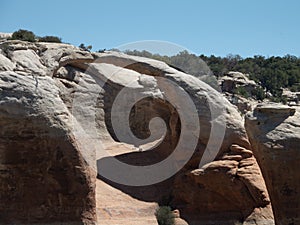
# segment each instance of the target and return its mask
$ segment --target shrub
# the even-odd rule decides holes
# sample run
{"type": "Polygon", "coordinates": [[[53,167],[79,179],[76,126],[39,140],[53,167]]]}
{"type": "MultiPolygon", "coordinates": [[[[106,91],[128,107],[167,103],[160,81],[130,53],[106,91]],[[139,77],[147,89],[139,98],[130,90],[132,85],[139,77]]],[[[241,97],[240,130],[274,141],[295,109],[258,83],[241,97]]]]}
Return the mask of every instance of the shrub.
{"type": "Polygon", "coordinates": [[[24,41],[35,42],[35,34],[33,32],[26,30],[19,29],[19,30],[15,32],[12,34],[12,38],[10,39],[16,40],[20,40],[24,41]]]}
{"type": "Polygon", "coordinates": [[[258,87],[254,89],[251,94],[255,96],[256,100],[263,100],[266,96],[264,89],[260,87],[258,87]]]}
{"type": "Polygon", "coordinates": [[[105,47],[104,49],[100,49],[97,51],[96,52],[100,53],[104,53],[106,51],[105,47]]]}
{"type": "Polygon", "coordinates": [[[156,210],[155,215],[159,225],[174,225],[175,219],[174,221],[174,216],[172,212],[170,207],[168,206],[161,206],[156,210]]]}
{"type": "Polygon", "coordinates": [[[289,89],[293,92],[299,92],[300,90],[300,84],[295,84],[289,89]]]}
{"type": "Polygon", "coordinates": [[[239,86],[235,88],[234,93],[242,96],[245,98],[248,98],[249,96],[249,94],[243,86],[239,86]]]}
{"type": "Polygon", "coordinates": [[[45,37],[40,37],[39,40],[39,42],[49,42],[58,43],[62,43],[61,38],[54,36],[43,36],[45,37]]]}
{"type": "Polygon", "coordinates": [[[89,51],[90,52],[92,48],[92,45],[85,46],[82,42],[79,46],[79,48],[84,49],[82,50],[89,51]]]}

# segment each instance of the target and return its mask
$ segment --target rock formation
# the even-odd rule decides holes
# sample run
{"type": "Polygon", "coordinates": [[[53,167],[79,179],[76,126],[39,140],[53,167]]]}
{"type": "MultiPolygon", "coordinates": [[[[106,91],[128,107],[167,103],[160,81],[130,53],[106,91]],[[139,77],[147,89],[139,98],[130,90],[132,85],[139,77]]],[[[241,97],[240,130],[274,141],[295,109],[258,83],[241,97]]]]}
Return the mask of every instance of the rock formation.
{"type": "Polygon", "coordinates": [[[282,97],[284,97],[285,98],[287,103],[289,104],[287,105],[293,106],[291,105],[298,106],[299,106],[300,97],[300,93],[299,91],[297,92],[290,91],[289,89],[283,89],[282,97]]]}
{"type": "MultiPolygon", "coordinates": [[[[0,224],[16,223],[20,224],[43,223],[92,224],[96,222],[96,208],[106,203],[95,201],[95,175],[98,170],[100,178],[108,184],[141,201],[167,203],[181,211],[181,216],[190,224],[212,224],[216,223],[231,224],[235,221],[264,224],[272,224],[272,213],[268,196],[259,168],[253,156],[243,124],[243,120],[237,111],[223,96],[208,85],[192,76],[176,70],[161,62],[114,52],[91,53],[66,44],[42,43],[30,43],[19,41],[9,41],[0,44],[0,123],[1,127],[0,158],[0,224]],[[173,155],[173,169],[186,158],[187,150],[195,139],[195,148],[192,156],[177,172],[161,183],[150,185],[152,178],[146,175],[139,177],[122,170],[115,171],[112,158],[143,168],[166,159],[178,145],[181,149],[173,155]],[[135,149],[143,149],[144,142],[135,142],[132,136],[121,136],[132,131],[134,135],[151,143],[160,140],[151,150],[134,151],[123,148],[120,142],[135,146],[135,149]],[[111,176],[130,182],[138,182],[145,177],[143,187],[132,187],[107,180],[103,175],[104,171],[117,172],[111,176]],[[192,112],[193,108],[180,101],[185,92],[189,96],[188,100],[194,103],[196,113],[188,115],[187,119],[194,119],[198,122],[187,126],[181,112],[192,112]],[[124,125],[126,119],[129,130],[115,129],[115,125],[124,125]],[[143,98],[128,107],[139,93],[143,98]],[[160,117],[163,121],[152,123],[154,117],[160,117]],[[111,156],[104,155],[102,149],[107,149],[111,156]],[[136,95],[129,95],[126,90],[133,91],[136,95]],[[108,149],[114,144],[119,147],[108,149]],[[199,121],[200,131],[196,130],[199,121]],[[188,136],[184,131],[194,134],[188,136]],[[165,128],[165,134],[160,133],[165,128]]],[[[162,175],[167,174],[168,170],[158,172],[162,175]]]]}
{"type": "Polygon", "coordinates": [[[2,40],[6,40],[12,37],[12,33],[4,33],[0,32],[0,42],[2,40]]]}
{"type": "Polygon", "coordinates": [[[256,89],[262,88],[253,80],[249,79],[249,75],[238,72],[231,71],[226,74],[226,75],[219,78],[218,82],[220,86],[222,91],[230,102],[234,105],[236,105],[240,112],[245,113],[252,110],[257,104],[256,96],[253,95],[257,92],[256,89]]]}
{"type": "Polygon", "coordinates": [[[246,118],[246,127],[253,149],[255,155],[262,170],[271,199],[274,212],[275,222],[279,225],[293,225],[300,224],[300,175],[299,170],[300,152],[299,148],[300,138],[300,113],[299,108],[293,108],[277,104],[264,104],[257,107],[253,113],[249,113],[246,118]]]}
{"type": "Polygon", "coordinates": [[[232,222],[235,218],[244,218],[240,220],[245,220],[250,223],[254,221],[258,224],[273,224],[273,217],[267,192],[265,190],[265,185],[255,159],[251,151],[237,145],[232,145],[229,152],[223,155],[219,159],[207,164],[201,168],[189,171],[181,176],[178,176],[175,183],[174,200],[183,213],[187,214],[191,221],[196,221],[191,224],[202,224],[199,221],[207,221],[203,223],[205,225],[214,214],[215,221],[219,219],[219,223],[226,224],[225,219],[232,222]],[[255,212],[259,209],[259,213],[255,212]],[[184,190],[189,190],[188,192],[184,190]]]}
{"type": "Polygon", "coordinates": [[[231,71],[226,75],[224,76],[219,79],[219,82],[221,86],[222,91],[225,92],[234,93],[235,89],[239,87],[243,87],[248,93],[250,93],[258,86],[255,81],[249,79],[249,75],[238,72],[231,71]]]}
{"type": "MultiPolygon", "coordinates": [[[[1,57],[6,60],[1,60],[0,83],[0,165],[0,224],[29,224],[33,223],[44,224],[58,222],[62,224],[95,224],[96,219],[95,204],[95,188],[96,174],[87,163],[82,154],[81,149],[73,133],[69,131],[72,127],[72,116],[60,96],[60,91],[51,76],[45,76],[47,68],[42,62],[35,49],[29,49],[26,44],[20,44],[20,50],[9,50],[1,46],[2,52],[1,57]]],[[[18,45],[10,45],[14,48],[18,45]]]]}

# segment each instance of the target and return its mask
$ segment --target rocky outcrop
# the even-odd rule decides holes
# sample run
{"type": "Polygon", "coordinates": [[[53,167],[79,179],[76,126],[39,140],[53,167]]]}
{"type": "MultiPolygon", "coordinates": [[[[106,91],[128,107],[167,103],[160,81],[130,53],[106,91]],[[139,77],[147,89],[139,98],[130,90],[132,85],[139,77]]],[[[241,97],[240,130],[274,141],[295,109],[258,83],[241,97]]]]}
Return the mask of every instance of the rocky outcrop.
{"type": "Polygon", "coordinates": [[[0,155],[0,224],[75,224],[95,224],[96,219],[95,202],[95,186],[96,174],[87,163],[83,156],[78,141],[72,131],[72,116],[60,97],[60,92],[55,82],[50,76],[46,76],[46,66],[42,63],[40,58],[33,49],[9,51],[1,57],[6,57],[5,61],[0,62],[7,66],[0,72],[0,155]],[[11,64],[5,64],[7,60],[11,64]]]}
{"type": "Polygon", "coordinates": [[[277,104],[260,105],[255,109],[253,113],[249,113],[246,118],[246,127],[253,149],[255,155],[262,170],[270,196],[272,203],[276,224],[280,225],[293,224],[300,224],[300,174],[298,171],[300,156],[299,146],[300,140],[300,113],[299,108],[293,108],[277,104]]]}
{"type": "MultiPolygon", "coordinates": [[[[244,114],[247,112],[252,110],[257,104],[259,100],[256,100],[263,96],[257,96],[258,93],[263,91],[262,87],[257,84],[254,80],[249,79],[249,75],[239,72],[230,71],[226,75],[219,78],[218,82],[220,86],[222,91],[226,97],[232,104],[237,106],[238,110],[244,114]]],[[[260,93],[264,95],[266,94],[260,93]]]]}
{"type": "Polygon", "coordinates": [[[293,106],[299,106],[300,104],[299,105],[300,97],[300,93],[299,91],[297,92],[290,91],[289,89],[283,89],[282,97],[285,98],[287,104],[288,102],[288,105],[293,106]]]}
{"type": "Polygon", "coordinates": [[[256,161],[251,151],[237,145],[232,145],[229,152],[225,154],[217,160],[207,164],[201,168],[187,172],[181,176],[177,177],[175,184],[174,204],[179,206],[180,210],[190,218],[191,224],[202,224],[201,221],[208,221],[213,217],[217,221],[223,224],[229,224],[235,222],[239,219],[243,221],[247,221],[243,224],[250,224],[255,221],[256,224],[266,225],[273,224],[273,216],[268,195],[266,191],[265,185],[256,161]],[[255,215],[254,211],[258,209],[261,210],[260,213],[255,215]]]}
{"type": "Polygon", "coordinates": [[[249,79],[249,75],[238,72],[230,71],[229,73],[219,79],[219,82],[221,86],[222,92],[225,92],[234,93],[238,87],[242,87],[244,88],[246,92],[250,93],[258,86],[255,81],[249,79]]]}
{"type": "Polygon", "coordinates": [[[38,222],[45,224],[50,223],[65,223],[91,224],[95,223],[95,172],[104,181],[141,201],[150,201],[163,202],[162,198],[167,196],[171,205],[180,209],[183,218],[190,224],[217,220],[223,224],[238,220],[250,224],[254,221],[264,224],[272,224],[272,214],[266,189],[258,167],[251,150],[241,117],[237,111],[223,96],[208,85],[192,76],[176,70],[161,62],[114,52],[91,53],[66,44],[40,43],[30,43],[18,41],[9,41],[1,44],[0,77],[1,102],[0,113],[1,135],[0,212],[1,222],[8,223],[28,224],[38,222]],[[154,176],[146,169],[148,165],[157,164],[172,154],[172,165],[165,170],[155,170],[154,176]],[[118,149],[110,155],[105,153],[108,146],[120,142],[133,145],[133,151],[118,149]],[[128,164],[138,166],[139,170],[125,170],[112,160],[116,158],[128,164]],[[158,141],[157,145],[144,149],[144,144],[158,141]],[[130,185],[149,185],[141,188],[127,186],[130,185]],[[170,173],[169,168],[176,168],[175,173],[170,173]],[[43,193],[34,198],[32,193],[43,193]],[[157,116],[162,119],[153,122],[157,116]],[[135,93],[131,96],[128,91],[135,93]]]}

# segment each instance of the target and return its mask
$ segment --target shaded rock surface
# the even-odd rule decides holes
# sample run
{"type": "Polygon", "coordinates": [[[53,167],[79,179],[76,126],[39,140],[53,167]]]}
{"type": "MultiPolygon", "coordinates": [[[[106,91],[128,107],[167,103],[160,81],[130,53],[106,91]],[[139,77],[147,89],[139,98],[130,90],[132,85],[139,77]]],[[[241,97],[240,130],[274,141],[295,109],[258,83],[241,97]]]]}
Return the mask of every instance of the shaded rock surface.
{"type": "Polygon", "coordinates": [[[262,170],[270,196],[272,203],[276,224],[282,225],[289,224],[300,224],[300,174],[298,170],[300,157],[299,145],[300,141],[300,114],[299,109],[277,104],[266,104],[257,106],[253,113],[249,113],[246,118],[246,127],[253,149],[255,155],[262,170]]]}
{"type": "Polygon", "coordinates": [[[259,224],[273,224],[273,215],[265,185],[256,161],[251,151],[237,145],[232,145],[230,152],[225,154],[217,160],[207,164],[201,168],[186,172],[181,176],[177,177],[175,184],[174,203],[180,209],[182,213],[188,215],[191,224],[206,224],[206,222],[198,223],[201,221],[209,221],[213,214],[215,219],[224,220],[231,224],[234,220],[241,221],[246,220],[245,224],[252,220],[259,224]],[[251,215],[255,210],[260,210],[260,214],[251,215]]]}
{"type": "Polygon", "coordinates": [[[53,79],[49,76],[44,76],[46,72],[46,66],[42,64],[40,58],[33,50],[8,51],[6,57],[10,58],[13,65],[17,65],[14,72],[12,68],[7,71],[0,71],[0,161],[0,224],[29,224],[33,223],[40,224],[55,223],[64,224],[95,224],[96,219],[95,202],[95,188],[96,174],[87,163],[83,157],[75,135],[71,132],[72,124],[72,116],[60,97],[60,92],[53,79]]]}
{"type": "Polygon", "coordinates": [[[231,71],[226,74],[226,75],[219,78],[218,81],[219,84],[223,93],[224,93],[226,97],[232,104],[237,106],[238,110],[244,114],[247,112],[252,110],[256,106],[258,102],[253,95],[256,91],[256,89],[261,88],[255,81],[250,79],[248,74],[244,74],[240,72],[231,71]],[[245,97],[241,96],[241,89],[245,97]],[[245,96],[249,96],[246,99],[245,96]]]}
{"type": "MultiPolygon", "coordinates": [[[[155,202],[161,204],[165,203],[180,209],[182,217],[190,224],[232,224],[232,221],[241,221],[251,225],[256,220],[260,224],[272,224],[272,214],[268,197],[261,174],[251,150],[241,117],[237,111],[223,96],[208,85],[194,77],[179,71],[161,62],[114,52],[91,53],[66,44],[42,43],[29,43],[18,41],[1,42],[0,79],[1,100],[0,111],[1,136],[0,179],[0,222],[9,223],[29,224],[34,222],[49,223],[74,222],[80,224],[93,224],[96,220],[95,215],[97,210],[99,224],[124,224],[128,217],[136,218],[145,217],[149,224],[154,223],[155,202]],[[95,201],[95,187],[96,159],[98,167],[108,162],[113,156],[122,162],[140,166],[150,165],[161,161],[170,155],[180,140],[182,127],[180,115],[180,107],[173,105],[165,92],[169,92],[178,101],[178,93],[172,93],[172,84],[176,84],[186,92],[195,105],[197,117],[201,128],[199,134],[195,133],[197,140],[193,156],[177,174],[158,184],[140,187],[132,187],[112,182],[98,174],[102,181],[97,183],[97,196],[95,201]],[[130,90],[142,93],[146,97],[135,103],[129,114],[129,125],[134,135],[142,139],[150,137],[149,143],[162,138],[158,145],[124,147],[118,142],[124,142],[128,145],[134,144],[131,139],[123,139],[119,137],[112,120],[112,106],[125,86],[130,90]],[[153,117],[161,117],[165,124],[166,130],[164,138],[150,135],[149,123],[153,117]],[[216,128],[225,132],[211,138],[210,132],[216,128]],[[108,193],[107,188],[119,198],[105,198],[108,193]],[[34,193],[43,193],[34,201],[30,201],[34,193]],[[204,154],[208,152],[213,155],[213,162],[204,154]],[[129,202],[123,207],[116,207],[122,201],[129,202]],[[164,78],[171,82],[163,83],[160,78],[164,78]],[[106,155],[100,150],[104,150],[111,155],[106,155]],[[135,210],[135,205],[142,210],[135,210]],[[113,144],[118,147],[110,148],[113,144]]],[[[177,154],[174,160],[179,162],[184,155],[177,154]]],[[[126,110],[120,107],[119,114],[126,115],[126,110]]],[[[181,148],[188,147],[188,139],[181,148]]]]}
{"type": "Polygon", "coordinates": [[[231,71],[226,75],[224,76],[219,79],[219,82],[221,86],[222,91],[225,92],[234,93],[235,91],[238,87],[242,87],[245,88],[246,91],[250,93],[258,86],[255,81],[249,79],[249,75],[238,72],[231,71]]]}

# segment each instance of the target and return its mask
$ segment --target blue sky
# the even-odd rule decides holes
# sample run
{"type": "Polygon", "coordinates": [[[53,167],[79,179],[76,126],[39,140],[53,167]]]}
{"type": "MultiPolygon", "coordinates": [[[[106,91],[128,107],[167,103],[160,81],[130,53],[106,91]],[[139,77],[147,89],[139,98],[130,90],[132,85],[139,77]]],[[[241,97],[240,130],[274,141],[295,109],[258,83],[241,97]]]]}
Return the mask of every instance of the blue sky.
{"type": "Polygon", "coordinates": [[[0,5],[0,32],[12,32],[21,28],[31,30],[38,35],[54,35],[62,37],[63,41],[77,45],[83,43],[93,45],[93,50],[114,48],[127,43],[146,40],[155,40],[175,43],[197,54],[225,56],[230,53],[239,54],[244,57],[256,55],[262,55],[269,56],[291,54],[300,57],[300,1],[294,0],[277,1],[265,0],[185,0],[156,0],[146,1],[138,0],[74,1],[53,0],[49,1],[25,0],[1,0],[0,5]]]}

